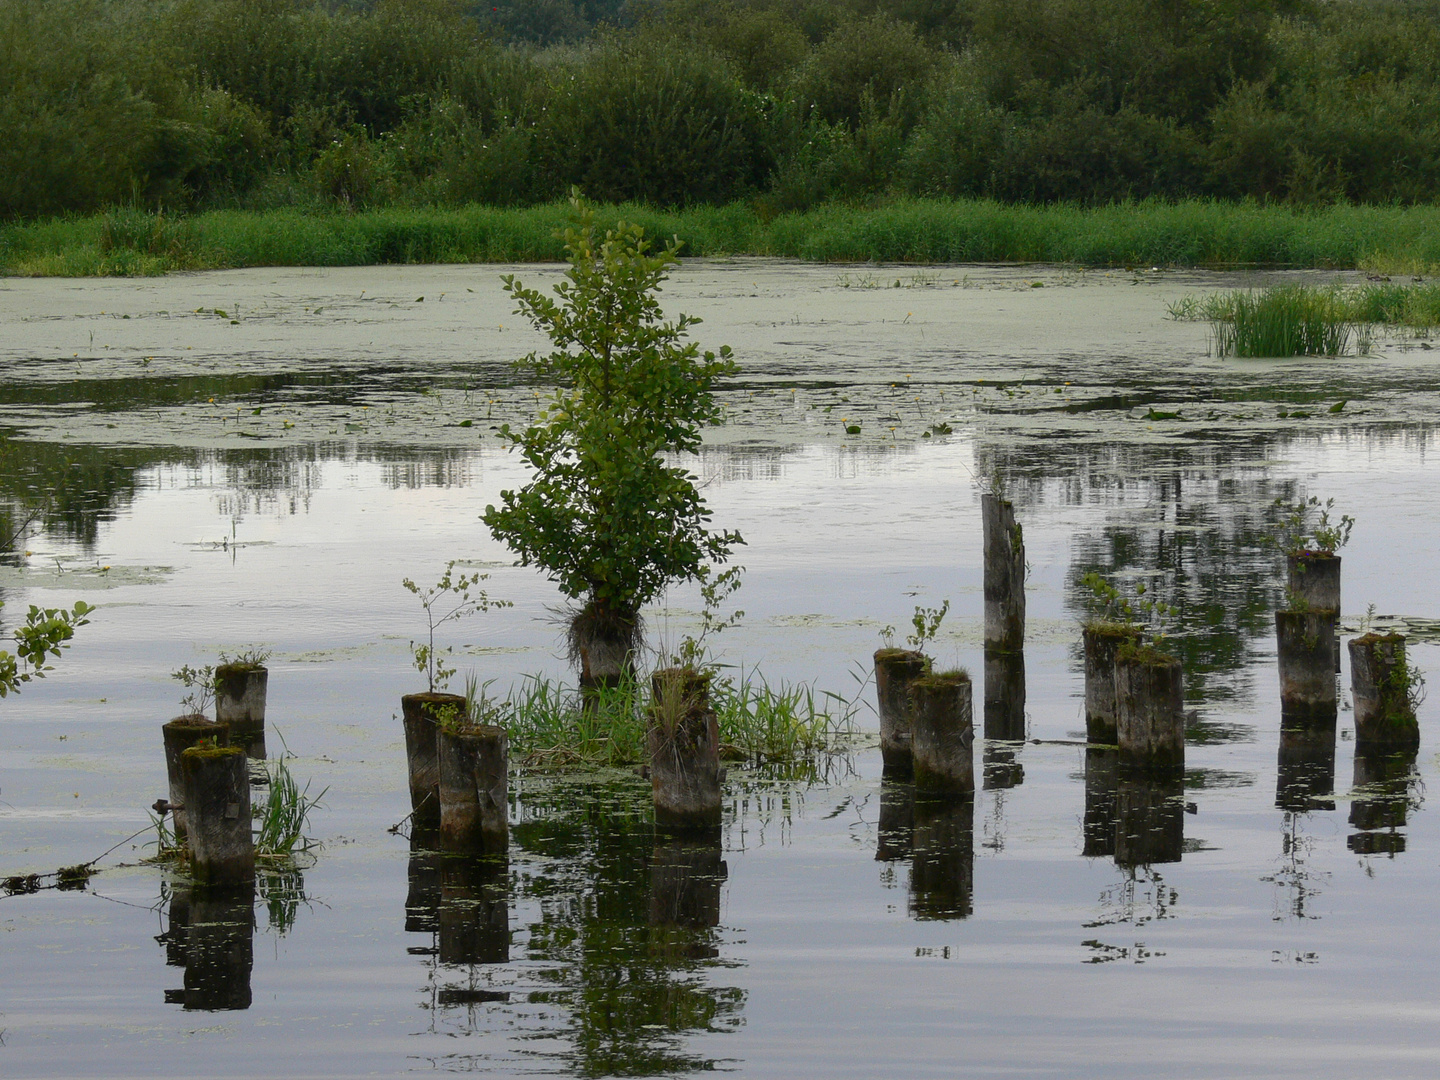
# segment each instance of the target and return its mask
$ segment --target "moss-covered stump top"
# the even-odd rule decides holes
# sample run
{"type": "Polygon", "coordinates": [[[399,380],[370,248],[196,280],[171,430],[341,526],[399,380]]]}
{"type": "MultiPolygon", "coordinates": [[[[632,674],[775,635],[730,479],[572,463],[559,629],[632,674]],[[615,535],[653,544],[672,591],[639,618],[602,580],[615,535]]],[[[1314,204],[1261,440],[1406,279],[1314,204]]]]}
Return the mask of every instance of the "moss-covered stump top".
{"type": "Polygon", "coordinates": [[[876,664],[891,663],[902,661],[920,661],[928,664],[928,658],[918,651],[895,647],[886,647],[875,651],[873,658],[876,664]]]}
{"type": "Polygon", "coordinates": [[[913,685],[918,690],[941,690],[967,684],[971,681],[968,672],[963,669],[954,669],[947,671],[930,673],[916,680],[913,685]]]}
{"type": "Polygon", "coordinates": [[[460,738],[484,740],[494,740],[506,737],[506,730],[501,726],[493,724],[479,723],[462,723],[448,729],[449,733],[460,738]]]}
{"type": "Polygon", "coordinates": [[[1152,644],[1144,644],[1132,642],[1121,647],[1116,657],[1116,662],[1134,664],[1149,667],[1161,667],[1168,668],[1180,666],[1181,662],[1176,656],[1162,651],[1152,644]]]}
{"type": "Polygon", "coordinates": [[[216,732],[227,731],[229,726],[211,720],[203,714],[199,713],[180,715],[167,722],[165,726],[170,729],[187,731],[191,730],[216,732]]]}
{"type": "Polygon", "coordinates": [[[1397,632],[1385,633],[1371,631],[1354,639],[1354,644],[1363,647],[1369,647],[1377,645],[1403,645],[1406,641],[1406,636],[1397,632]]]}
{"type": "Polygon", "coordinates": [[[245,757],[248,752],[242,747],[197,745],[185,749],[182,754],[182,760],[193,762],[212,760],[238,756],[245,757]]]}
{"type": "Polygon", "coordinates": [[[268,672],[268,668],[263,663],[245,662],[234,662],[220,665],[214,669],[214,675],[217,680],[244,676],[254,672],[268,672]]]}
{"type": "Polygon", "coordinates": [[[1097,637],[1121,640],[1128,639],[1138,639],[1141,634],[1141,627],[1136,624],[1116,621],[1102,620],[1097,619],[1085,622],[1082,627],[1083,631],[1097,637]]]}

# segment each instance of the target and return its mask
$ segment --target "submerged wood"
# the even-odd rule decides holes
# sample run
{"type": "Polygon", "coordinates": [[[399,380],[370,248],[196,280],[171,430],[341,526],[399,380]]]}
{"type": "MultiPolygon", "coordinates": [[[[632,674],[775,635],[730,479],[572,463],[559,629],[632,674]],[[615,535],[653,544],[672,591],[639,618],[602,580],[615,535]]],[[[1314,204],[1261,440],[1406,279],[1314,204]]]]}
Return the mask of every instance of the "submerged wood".
{"type": "Polygon", "coordinates": [[[1282,713],[1286,717],[1302,721],[1327,721],[1335,716],[1337,709],[1337,692],[1333,661],[1335,646],[1333,613],[1327,610],[1276,611],[1277,655],[1282,713]]]}
{"type": "Polygon", "coordinates": [[[984,598],[984,643],[987,648],[1015,652],[1023,650],[1025,627],[1025,553],[1022,530],[1015,519],[1013,504],[993,494],[984,494],[981,498],[984,561],[983,574],[984,598]]]}
{"type": "Polygon", "coordinates": [[[1299,719],[1282,715],[1277,766],[1276,808],[1296,812],[1334,809],[1336,804],[1333,798],[1336,754],[1336,717],[1299,719]]]}
{"type": "Polygon", "coordinates": [[[722,784],[724,773],[720,766],[718,720],[709,703],[709,675],[685,667],[656,670],[652,677],[652,703],[648,720],[647,740],[656,824],[662,828],[686,830],[718,828],[721,820],[722,784]]]}
{"type": "Polygon", "coordinates": [[[1025,660],[1023,652],[1013,652],[986,647],[984,654],[984,736],[988,739],[1023,741],[1026,736],[1026,693],[1025,660]]]}
{"type": "Polygon", "coordinates": [[[1184,760],[1183,676],[1180,660],[1147,650],[1121,650],[1115,664],[1117,743],[1122,756],[1130,761],[1158,765],[1182,765],[1184,760]]]}
{"type": "Polygon", "coordinates": [[[268,681],[268,671],[263,665],[225,664],[217,667],[214,671],[216,719],[229,725],[233,744],[244,747],[250,757],[262,759],[266,756],[265,741],[265,718],[268,681]]]}
{"type": "Polygon", "coordinates": [[[1332,625],[1335,629],[1334,672],[1340,672],[1341,651],[1338,630],[1338,621],[1341,608],[1341,556],[1311,552],[1287,556],[1287,586],[1297,609],[1330,612],[1332,625]]]}
{"type": "Polygon", "coordinates": [[[912,750],[916,795],[970,795],[975,790],[974,761],[973,693],[969,676],[961,672],[927,675],[914,681],[911,688],[913,729],[912,750]]]}
{"type": "Polygon", "coordinates": [[[242,886],[254,881],[254,857],[249,774],[246,752],[240,747],[211,748],[192,746],[181,754],[182,783],[192,875],[197,883],[213,886],[242,886]]]}
{"type": "Polygon", "coordinates": [[[1115,746],[1118,741],[1116,721],[1115,659],[1122,646],[1138,644],[1140,633],[1137,627],[1119,623],[1092,623],[1083,627],[1086,726],[1088,743],[1115,746]]]}
{"type": "Polygon", "coordinates": [[[1391,750],[1417,749],[1420,742],[1419,726],[1411,698],[1405,635],[1368,633],[1349,642],[1351,662],[1352,692],[1357,747],[1391,750]]]}
{"type": "Polygon", "coordinates": [[[172,825],[177,842],[184,840],[187,834],[181,766],[181,755],[186,749],[208,740],[211,745],[223,746],[228,744],[228,725],[211,721],[202,714],[196,713],[172,719],[163,725],[162,732],[169,791],[168,800],[172,809],[172,825]]]}
{"type": "Polygon", "coordinates": [[[974,852],[974,801],[971,795],[959,798],[942,800],[919,798],[915,805],[914,843],[910,884],[910,913],[917,920],[959,919],[969,916],[973,910],[974,852]]]}
{"type": "Polygon", "coordinates": [[[504,852],[508,846],[508,744],[505,729],[492,725],[468,725],[457,728],[446,726],[438,729],[438,795],[440,806],[439,841],[444,850],[465,852],[504,852]]]}
{"type": "Polygon", "coordinates": [[[422,693],[402,696],[402,718],[406,741],[407,761],[413,824],[423,830],[439,830],[440,820],[438,735],[440,720],[465,716],[466,703],[462,696],[444,693],[422,693]]]}
{"type": "Polygon", "coordinates": [[[881,648],[873,656],[880,732],[880,743],[884,772],[901,776],[908,775],[912,767],[912,708],[910,691],[914,682],[929,670],[929,660],[919,651],[894,648],[881,648]]]}

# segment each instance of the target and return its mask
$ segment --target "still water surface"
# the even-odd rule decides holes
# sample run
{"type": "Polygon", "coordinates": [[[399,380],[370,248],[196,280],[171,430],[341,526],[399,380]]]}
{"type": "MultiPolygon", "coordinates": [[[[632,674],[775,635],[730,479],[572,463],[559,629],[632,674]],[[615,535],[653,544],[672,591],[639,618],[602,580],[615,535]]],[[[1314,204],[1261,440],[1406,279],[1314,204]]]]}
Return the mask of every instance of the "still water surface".
{"type": "MultiPolygon", "coordinates": [[[[269,718],[299,777],[328,790],[314,826],[325,847],[298,872],[263,876],[254,904],[212,904],[143,858],[145,836],[121,847],[85,890],[0,897],[0,1075],[355,1075],[439,1072],[633,1077],[725,1069],[761,1076],[1433,1076],[1440,1067],[1440,836],[1426,794],[1437,773],[1433,702],[1421,707],[1422,748],[1415,762],[1357,761],[1345,711],[1334,760],[1306,770],[1281,756],[1272,613],[1283,597],[1280,562],[1266,540],[1273,499],[1329,495],[1359,520],[1345,556],[1345,615],[1405,619],[1420,668],[1440,668],[1435,429],[1440,389],[1429,341],[1387,336],[1366,357],[1302,362],[1225,361],[1208,356],[1206,327],[1166,320],[1165,302],[1250,277],[968,268],[852,270],[743,260],[687,263],[667,289],[667,307],[703,316],[701,343],[734,345],[742,373],[724,394],[730,418],[694,462],[719,525],[743,532],[745,622],[719,640],[724,660],[855,698],[870,729],[868,659],[886,625],[906,627],[914,605],[952,602],[935,654],[981,672],[978,476],[1008,477],[1031,559],[1025,739],[981,745],[984,784],[971,809],[935,813],[884,782],[870,742],[806,778],[732,769],[720,846],[668,842],[650,829],[647,785],[632,774],[515,780],[510,857],[499,865],[446,864],[387,830],[408,811],[397,699],[417,687],[407,645],[424,627],[400,577],[433,580],[449,558],[484,568],[514,608],[474,618],[450,636],[462,662],[502,691],[523,674],[563,674],[552,589],[488,537],[477,515],[524,474],[493,438],[492,426],[526,418],[537,397],[506,362],[541,343],[512,316],[492,267],[232,272],[133,282],[0,282],[0,422],[12,435],[0,473],[0,535],[42,506],[38,530],[0,561],[0,592],[11,618],[28,603],[102,604],[53,677],[0,705],[0,875],[44,873],[94,856],[139,829],[165,782],[157,726],[180,709],[168,671],[253,642],[272,648],[269,718]],[[1191,723],[1183,788],[1125,788],[1083,738],[1079,579],[1091,568],[1144,577],[1179,604],[1191,723]]],[[[657,644],[694,627],[694,592],[679,590],[648,617],[657,644]]],[[[520,267],[527,281],[553,278],[553,267],[520,267]]]]}

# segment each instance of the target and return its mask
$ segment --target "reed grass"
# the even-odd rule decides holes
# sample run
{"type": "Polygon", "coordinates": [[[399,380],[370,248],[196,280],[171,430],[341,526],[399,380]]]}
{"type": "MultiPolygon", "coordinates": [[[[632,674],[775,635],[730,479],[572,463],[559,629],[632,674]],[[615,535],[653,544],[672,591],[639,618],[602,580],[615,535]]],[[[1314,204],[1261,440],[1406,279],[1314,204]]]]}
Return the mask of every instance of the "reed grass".
{"type": "MultiPolygon", "coordinates": [[[[649,681],[625,677],[618,686],[601,688],[588,708],[575,688],[541,676],[527,677],[490,715],[507,728],[512,759],[525,766],[544,771],[632,766],[647,761],[646,728],[650,702],[649,681]]],[[[843,750],[855,733],[853,706],[832,692],[818,692],[809,684],[771,686],[754,668],[734,676],[720,676],[711,680],[710,702],[718,721],[722,758],[751,765],[808,765],[829,754],[843,750]]]]}
{"type": "MultiPolygon", "coordinates": [[[[1304,208],[1215,201],[1146,201],[1094,207],[1013,205],[987,200],[896,199],[868,207],[830,204],[803,212],[768,215],[749,202],[667,211],[631,204],[603,207],[596,215],[601,228],[623,219],[640,223],[653,238],[679,236],[686,256],[751,255],[844,263],[1046,262],[1091,266],[1256,266],[1352,269],[1402,264],[1416,269],[1440,266],[1440,206],[1331,206],[1304,208]]],[[[554,203],[519,209],[470,206],[459,208],[395,207],[357,212],[247,211],[221,210],[176,219],[133,210],[0,226],[0,274],[38,276],[142,276],[176,271],[263,266],[323,266],[464,262],[488,263],[560,261],[564,250],[556,232],[567,223],[567,205],[554,203]]]]}
{"type": "Polygon", "coordinates": [[[1355,330],[1345,299],[1336,290],[1284,286],[1258,291],[1231,292],[1220,296],[1212,308],[1212,332],[1217,355],[1243,357],[1337,356],[1344,352],[1355,330]]]}

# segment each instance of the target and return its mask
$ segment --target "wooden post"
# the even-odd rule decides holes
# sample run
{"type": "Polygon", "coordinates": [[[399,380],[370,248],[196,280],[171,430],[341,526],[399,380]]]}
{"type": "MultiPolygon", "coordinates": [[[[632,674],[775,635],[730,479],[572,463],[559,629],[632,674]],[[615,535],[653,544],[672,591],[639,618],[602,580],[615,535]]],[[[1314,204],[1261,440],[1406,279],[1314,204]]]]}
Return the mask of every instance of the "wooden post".
{"type": "Polygon", "coordinates": [[[668,829],[711,829],[720,827],[724,770],[720,767],[718,721],[709,704],[709,675],[685,667],[656,670],[652,677],[652,696],[647,737],[656,825],[668,829]]]}
{"type": "Polygon", "coordinates": [[[987,648],[984,653],[984,736],[988,739],[1022,742],[1026,736],[1025,704],[1026,700],[1025,662],[1023,653],[987,648]]]}
{"type": "Polygon", "coordinates": [[[1124,645],[1137,646],[1141,632],[1131,624],[1095,622],[1083,626],[1086,725],[1088,742],[1097,745],[1117,745],[1115,673],[1115,656],[1124,645]]]}
{"type": "Polygon", "coordinates": [[[265,758],[265,718],[268,671],[263,665],[237,664],[219,665],[214,671],[216,720],[229,725],[233,743],[246,749],[248,756],[259,759],[265,758]]]}
{"type": "Polygon", "coordinates": [[[919,651],[884,647],[873,654],[883,769],[886,774],[908,777],[912,768],[912,709],[910,695],[912,684],[929,670],[929,660],[919,651]]]}
{"type": "Polygon", "coordinates": [[[1283,715],[1298,722],[1329,721],[1335,717],[1337,710],[1336,682],[1333,665],[1335,645],[1333,612],[1326,610],[1276,611],[1277,654],[1283,715]]]}
{"type": "Polygon", "coordinates": [[[973,795],[941,801],[921,799],[917,801],[915,811],[914,845],[910,884],[910,913],[918,920],[960,919],[969,916],[973,909],[974,852],[973,835],[974,807],[973,795]]]}
{"type": "Polygon", "coordinates": [[[1412,677],[1406,655],[1406,637],[1400,634],[1379,634],[1371,632],[1349,642],[1351,661],[1352,691],[1357,746],[1372,750],[1414,750],[1419,748],[1420,734],[1410,685],[1412,677]]]}
{"type": "Polygon", "coordinates": [[[1148,648],[1121,648],[1115,663],[1115,681],[1117,712],[1117,743],[1122,757],[1132,762],[1159,766],[1184,766],[1184,725],[1182,668],[1179,660],[1148,648]]]}
{"type": "Polygon", "coordinates": [[[1335,642],[1334,657],[1334,672],[1341,671],[1338,620],[1341,609],[1341,556],[1316,552],[1287,555],[1288,587],[1297,608],[1312,611],[1327,611],[1331,613],[1332,633],[1335,642]]]}
{"type": "Polygon", "coordinates": [[[442,849],[460,852],[505,852],[508,847],[508,748],[506,732],[500,726],[475,724],[458,727],[443,726],[438,729],[438,793],[440,808],[439,838],[442,849]]]}
{"type": "Polygon", "coordinates": [[[986,648],[1012,652],[1023,651],[1025,626],[1025,555],[1022,530],[1015,520],[1013,504],[993,494],[983,494],[981,500],[984,559],[984,641],[986,648]]]}
{"type": "Polygon", "coordinates": [[[1083,855],[1089,857],[1109,857],[1115,855],[1119,751],[1108,747],[1089,746],[1085,752],[1085,801],[1083,821],[1083,855]]]}
{"type": "Polygon", "coordinates": [[[962,671],[926,675],[912,683],[913,721],[912,747],[916,795],[971,795],[974,790],[974,741],[972,687],[968,675],[962,671]]]}
{"type": "Polygon", "coordinates": [[[192,875],[198,884],[221,887],[249,886],[254,877],[254,856],[249,775],[246,752],[240,747],[204,747],[192,746],[181,754],[182,787],[188,835],[192,875]]]}
{"type": "Polygon", "coordinates": [[[421,693],[402,696],[402,716],[406,742],[408,773],[414,825],[424,831],[437,831],[440,823],[438,736],[438,721],[448,718],[464,719],[466,703],[462,696],[443,693],[421,693]]]}
{"type": "Polygon", "coordinates": [[[186,749],[208,740],[212,745],[223,746],[228,744],[228,725],[209,721],[203,714],[196,713],[175,718],[162,725],[162,732],[169,791],[168,800],[171,806],[173,829],[177,843],[185,840],[187,835],[181,767],[181,755],[186,749]]]}
{"type": "Polygon", "coordinates": [[[1184,828],[1183,773],[1179,766],[1160,767],[1140,766],[1128,763],[1122,758],[1118,773],[1116,799],[1115,863],[1123,869],[1182,861],[1184,828]]]}

